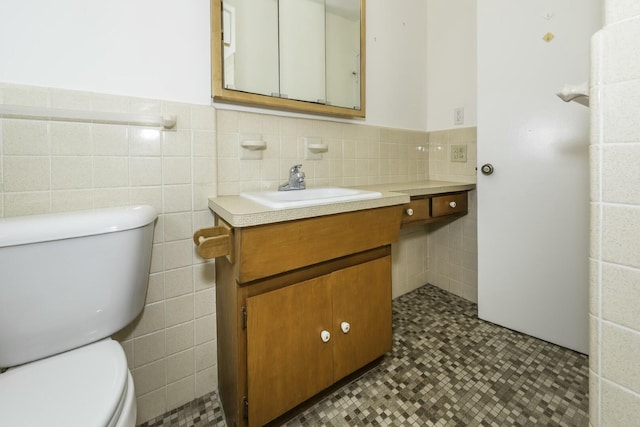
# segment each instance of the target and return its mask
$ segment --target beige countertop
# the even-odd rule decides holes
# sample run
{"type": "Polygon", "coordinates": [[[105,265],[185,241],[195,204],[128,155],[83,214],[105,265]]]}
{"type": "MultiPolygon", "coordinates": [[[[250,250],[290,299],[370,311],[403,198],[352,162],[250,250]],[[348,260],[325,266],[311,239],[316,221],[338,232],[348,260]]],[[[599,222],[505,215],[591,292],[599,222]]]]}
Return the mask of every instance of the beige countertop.
{"type": "Polygon", "coordinates": [[[367,186],[362,186],[354,187],[366,190],[377,191],[397,192],[406,194],[412,197],[418,196],[431,195],[461,191],[465,191],[475,189],[476,185],[475,183],[454,182],[446,181],[424,180],[426,181],[417,181],[404,183],[386,184],[382,184],[367,186]]]}
{"type": "Polygon", "coordinates": [[[440,181],[420,181],[416,182],[393,184],[385,184],[353,187],[365,190],[381,192],[382,196],[378,198],[316,205],[312,206],[282,209],[272,209],[239,196],[221,196],[209,199],[209,208],[218,216],[233,227],[246,227],[340,213],[403,204],[408,203],[412,196],[430,195],[475,189],[475,184],[467,183],[440,181]]]}

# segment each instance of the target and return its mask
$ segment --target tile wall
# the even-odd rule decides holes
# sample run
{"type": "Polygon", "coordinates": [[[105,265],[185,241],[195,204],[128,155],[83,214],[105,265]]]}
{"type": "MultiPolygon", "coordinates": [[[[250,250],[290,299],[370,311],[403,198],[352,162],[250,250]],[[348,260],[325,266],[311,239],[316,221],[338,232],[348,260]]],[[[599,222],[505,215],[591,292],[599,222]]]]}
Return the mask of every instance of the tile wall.
{"type": "MultiPolygon", "coordinates": [[[[477,190],[469,192],[469,214],[453,222],[432,224],[428,226],[429,234],[429,267],[428,282],[473,302],[477,302],[477,190]]],[[[473,127],[429,132],[430,152],[429,162],[430,179],[434,180],[476,182],[477,146],[477,129],[473,127]],[[467,162],[451,162],[451,145],[465,145],[467,149],[467,162]]]]}
{"type": "Polygon", "coordinates": [[[428,177],[429,156],[428,147],[428,136],[427,132],[409,131],[331,121],[297,118],[217,109],[218,135],[219,195],[233,195],[243,191],[273,189],[287,180],[290,166],[302,163],[308,186],[334,185],[339,186],[350,186],[423,180],[428,177]],[[262,139],[268,144],[261,160],[240,160],[240,142],[252,139],[262,139]],[[304,138],[318,138],[329,147],[321,160],[305,160],[304,138]]]}
{"type": "MultiPolygon", "coordinates": [[[[292,164],[301,163],[309,186],[335,185],[340,186],[350,186],[428,180],[429,162],[428,133],[321,120],[315,120],[224,110],[219,109],[217,113],[218,119],[218,145],[219,195],[230,195],[249,190],[275,189],[288,178],[288,171],[292,164]],[[240,160],[240,143],[246,139],[262,139],[268,143],[262,160],[240,160]],[[321,160],[305,160],[304,138],[310,137],[319,139],[330,147],[321,160]]],[[[417,230],[403,231],[398,242],[393,245],[392,264],[393,296],[398,296],[426,283],[428,270],[427,241],[426,229],[418,226],[417,230]]]]}
{"type": "MultiPolygon", "coordinates": [[[[144,203],[154,206],[160,214],[156,227],[147,304],[141,316],[131,326],[115,335],[126,352],[136,385],[139,422],[143,422],[217,388],[214,263],[198,258],[191,239],[193,231],[210,225],[213,217],[207,206],[208,196],[236,194],[245,190],[273,189],[286,180],[291,164],[302,163],[309,185],[334,185],[349,186],[437,179],[475,182],[475,128],[431,133],[393,129],[350,123],[243,112],[162,101],[0,83],[0,104],[144,114],[176,114],[179,120],[175,130],[119,125],[0,118],[0,217],[5,217],[144,203]],[[246,139],[263,139],[268,143],[262,160],[240,160],[239,143],[246,139]],[[304,160],[304,137],[320,138],[330,147],[321,160],[304,160]],[[469,160],[465,166],[451,165],[446,154],[452,142],[467,144],[469,160]]],[[[402,231],[399,242],[393,245],[394,298],[429,281],[474,301],[475,295],[475,191],[472,195],[469,216],[443,226],[417,227],[402,231]]]]}
{"type": "Polygon", "coordinates": [[[639,425],[640,415],[640,364],[638,356],[640,349],[640,233],[640,127],[637,116],[640,109],[640,56],[638,48],[640,37],[640,4],[631,0],[605,0],[605,26],[592,40],[591,101],[591,229],[590,272],[591,282],[590,309],[590,425],[595,426],[624,426],[639,425]]]}
{"type": "MultiPolygon", "coordinates": [[[[475,182],[476,146],[476,128],[463,128],[429,133],[329,121],[304,119],[219,109],[217,113],[218,148],[218,194],[223,195],[235,195],[242,191],[274,189],[287,180],[290,165],[302,163],[310,186],[328,185],[347,186],[416,181],[428,179],[475,182]],[[268,144],[261,160],[240,160],[242,140],[262,139],[268,144]],[[321,138],[330,147],[321,160],[305,160],[304,138],[321,138]],[[450,161],[450,144],[463,144],[467,146],[468,158],[466,163],[454,163],[450,161]]],[[[393,296],[397,297],[429,282],[473,301],[477,301],[477,264],[475,190],[470,196],[470,213],[462,219],[441,226],[413,227],[401,231],[399,242],[393,245],[393,296]]]]}
{"type": "Polygon", "coordinates": [[[195,253],[191,238],[194,230],[210,224],[213,219],[207,205],[207,198],[216,192],[215,114],[213,108],[141,99],[63,90],[0,84],[0,104],[146,114],[177,114],[178,122],[176,130],[164,131],[154,128],[116,125],[0,118],[0,216],[4,217],[145,203],[154,206],[160,215],[155,230],[150,281],[145,310],[132,326],[115,335],[125,349],[134,378],[138,404],[138,421],[142,422],[217,388],[214,283],[213,263],[201,260],[195,253]]]}

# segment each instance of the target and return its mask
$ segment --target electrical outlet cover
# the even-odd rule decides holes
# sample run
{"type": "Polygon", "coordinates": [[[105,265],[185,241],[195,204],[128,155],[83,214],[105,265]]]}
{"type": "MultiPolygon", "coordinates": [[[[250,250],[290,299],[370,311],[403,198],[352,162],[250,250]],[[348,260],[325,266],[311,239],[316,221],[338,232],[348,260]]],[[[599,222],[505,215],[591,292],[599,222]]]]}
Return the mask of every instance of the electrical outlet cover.
{"type": "Polygon", "coordinates": [[[460,145],[451,145],[451,162],[459,162],[466,163],[467,161],[467,147],[464,143],[460,145]]]}

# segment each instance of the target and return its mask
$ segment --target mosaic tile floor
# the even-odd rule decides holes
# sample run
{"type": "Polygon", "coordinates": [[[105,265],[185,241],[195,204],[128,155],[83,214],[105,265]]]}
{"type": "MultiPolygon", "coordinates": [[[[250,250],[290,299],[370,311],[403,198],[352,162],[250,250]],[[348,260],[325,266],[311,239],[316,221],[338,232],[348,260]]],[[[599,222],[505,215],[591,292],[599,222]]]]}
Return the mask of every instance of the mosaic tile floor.
{"type": "MultiPolygon", "coordinates": [[[[369,425],[394,426],[588,426],[588,357],[478,319],[476,305],[432,286],[427,285],[395,300],[393,304],[394,348],[379,365],[287,422],[286,426],[362,426],[369,425]]],[[[217,395],[213,393],[147,423],[143,427],[178,426],[225,426],[217,395]]]]}

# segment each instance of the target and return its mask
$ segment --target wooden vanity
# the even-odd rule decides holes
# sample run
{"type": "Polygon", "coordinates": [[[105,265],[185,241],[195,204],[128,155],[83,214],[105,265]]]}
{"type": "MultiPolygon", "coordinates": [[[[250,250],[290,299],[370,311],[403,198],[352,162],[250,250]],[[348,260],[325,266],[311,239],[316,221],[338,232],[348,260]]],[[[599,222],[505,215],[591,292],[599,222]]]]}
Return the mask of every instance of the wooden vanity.
{"type": "Polygon", "coordinates": [[[259,426],[271,421],[356,370],[391,350],[391,243],[397,239],[402,215],[402,205],[386,207],[252,227],[232,229],[232,262],[224,256],[216,260],[216,283],[218,335],[218,365],[225,368],[219,369],[219,393],[229,425],[259,426]]]}
{"type": "Polygon", "coordinates": [[[467,212],[467,190],[423,195],[402,195],[378,206],[372,200],[356,209],[335,212],[332,206],[318,207],[320,214],[289,218],[287,212],[261,212],[245,225],[243,217],[229,214],[247,203],[231,196],[220,203],[218,198],[212,208],[217,214],[218,226],[198,231],[193,238],[202,257],[216,257],[216,302],[219,394],[228,426],[260,426],[272,421],[391,350],[392,345],[391,282],[391,243],[397,240],[401,226],[415,225],[462,216],[467,212]],[[286,215],[267,218],[263,215],[286,215]]]}

